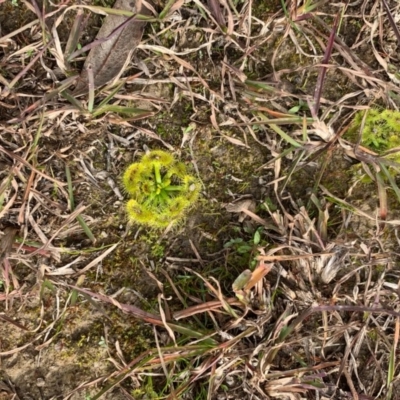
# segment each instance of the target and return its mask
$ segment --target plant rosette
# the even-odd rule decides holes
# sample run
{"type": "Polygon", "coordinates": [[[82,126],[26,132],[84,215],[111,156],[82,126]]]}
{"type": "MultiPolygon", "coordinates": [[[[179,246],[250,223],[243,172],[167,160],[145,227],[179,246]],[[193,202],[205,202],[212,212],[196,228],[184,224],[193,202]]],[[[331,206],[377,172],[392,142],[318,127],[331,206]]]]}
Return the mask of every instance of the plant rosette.
{"type": "Polygon", "coordinates": [[[127,202],[126,209],[130,220],[136,223],[156,228],[163,228],[171,225],[175,225],[185,216],[187,211],[193,206],[199,196],[200,188],[200,183],[197,178],[189,174],[185,164],[175,160],[172,154],[161,150],[153,150],[143,156],[140,161],[132,164],[127,168],[123,176],[123,185],[126,192],[130,195],[131,199],[127,202]]]}

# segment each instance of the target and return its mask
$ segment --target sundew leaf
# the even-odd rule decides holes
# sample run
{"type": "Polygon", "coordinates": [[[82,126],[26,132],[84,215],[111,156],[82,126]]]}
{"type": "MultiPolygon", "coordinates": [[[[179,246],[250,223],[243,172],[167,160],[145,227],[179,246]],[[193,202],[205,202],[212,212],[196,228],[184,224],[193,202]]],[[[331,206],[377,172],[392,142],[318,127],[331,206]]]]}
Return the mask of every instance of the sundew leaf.
{"type": "Polygon", "coordinates": [[[123,183],[126,191],[131,197],[126,206],[127,213],[131,221],[152,227],[158,228],[162,228],[175,224],[185,216],[186,212],[194,203],[197,199],[200,191],[200,184],[196,178],[187,172],[185,164],[176,161],[171,153],[160,150],[154,150],[144,155],[139,162],[131,164],[126,170],[123,176],[123,183]]]}

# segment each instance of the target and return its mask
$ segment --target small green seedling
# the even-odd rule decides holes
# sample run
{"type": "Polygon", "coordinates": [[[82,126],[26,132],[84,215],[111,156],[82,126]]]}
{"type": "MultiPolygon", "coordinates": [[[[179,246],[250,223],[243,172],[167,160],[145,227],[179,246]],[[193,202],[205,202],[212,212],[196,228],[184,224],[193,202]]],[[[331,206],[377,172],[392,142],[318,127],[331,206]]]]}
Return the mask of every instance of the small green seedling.
{"type": "Polygon", "coordinates": [[[252,269],[256,266],[257,263],[258,247],[265,244],[261,237],[263,227],[259,227],[252,235],[251,239],[247,241],[240,237],[231,239],[224,244],[224,248],[231,249],[241,258],[240,263],[249,267],[252,269]]]}
{"type": "Polygon", "coordinates": [[[170,153],[160,150],[153,150],[142,157],[140,161],[132,164],[128,167],[123,176],[123,185],[125,190],[131,197],[126,206],[127,213],[131,221],[140,224],[156,228],[163,228],[170,225],[174,225],[182,219],[190,208],[198,198],[200,190],[200,183],[196,178],[188,173],[185,163],[176,161],[170,153]]]}

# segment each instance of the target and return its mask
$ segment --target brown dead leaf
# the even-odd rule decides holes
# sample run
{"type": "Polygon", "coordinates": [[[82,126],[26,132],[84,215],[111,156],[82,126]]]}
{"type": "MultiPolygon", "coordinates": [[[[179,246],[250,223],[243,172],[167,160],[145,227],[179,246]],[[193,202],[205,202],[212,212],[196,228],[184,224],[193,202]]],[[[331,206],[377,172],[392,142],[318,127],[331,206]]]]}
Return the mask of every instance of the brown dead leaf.
{"type": "Polygon", "coordinates": [[[242,200],[236,201],[235,203],[231,203],[226,206],[227,211],[233,213],[239,213],[239,222],[243,222],[243,221],[246,217],[246,211],[251,210],[251,211],[255,211],[256,207],[256,202],[252,199],[244,199],[242,200]]]}
{"type": "Polygon", "coordinates": [[[248,282],[246,284],[244,288],[245,291],[247,291],[254,287],[260,280],[269,273],[272,268],[273,264],[264,264],[262,261],[252,273],[252,275],[248,282]]]}
{"type": "Polygon", "coordinates": [[[235,213],[241,213],[245,211],[243,210],[250,210],[255,211],[256,206],[256,202],[252,199],[250,199],[246,198],[246,199],[241,200],[234,202],[236,203],[231,203],[227,204],[226,208],[228,212],[235,213]]]}
{"type": "Polygon", "coordinates": [[[225,20],[223,15],[221,11],[221,6],[219,0],[208,0],[207,3],[212,15],[215,19],[218,24],[222,27],[225,27],[225,20]]]}
{"type": "Polygon", "coordinates": [[[18,231],[18,229],[13,227],[6,227],[3,232],[3,233],[0,237],[0,261],[5,257],[9,254],[8,253],[12,250],[12,244],[13,246],[15,236],[18,231]]]}
{"type": "MultiPolygon", "coordinates": [[[[120,72],[124,65],[130,53],[139,43],[142,37],[146,22],[135,17],[129,17],[117,15],[108,15],[105,19],[101,28],[98,33],[96,40],[100,40],[100,44],[92,48],[86,60],[75,90],[73,92],[74,95],[79,95],[88,91],[89,81],[88,68],[91,64],[94,80],[94,87],[96,88],[106,84],[113,80],[120,72]],[[121,30],[122,23],[124,25],[121,30]]],[[[133,12],[142,15],[150,15],[150,10],[145,7],[141,0],[117,0],[113,8],[133,12]]]]}

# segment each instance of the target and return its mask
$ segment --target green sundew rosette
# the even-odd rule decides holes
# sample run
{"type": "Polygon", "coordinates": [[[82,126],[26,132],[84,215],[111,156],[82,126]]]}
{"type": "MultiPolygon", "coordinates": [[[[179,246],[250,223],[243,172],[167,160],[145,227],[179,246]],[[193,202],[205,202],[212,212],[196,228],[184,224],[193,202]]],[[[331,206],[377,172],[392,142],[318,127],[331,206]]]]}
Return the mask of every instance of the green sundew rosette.
{"type": "Polygon", "coordinates": [[[163,228],[170,225],[174,225],[182,219],[190,208],[198,198],[200,191],[200,184],[198,180],[187,172],[186,165],[175,160],[171,154],[160,150],[154,150],[143,156],[139,162],[131,164],[124,173],[123,178],[123,184],[126,191],[131,197],[126,206],[127,213],[131,221],[144,225],[156,228],[163,228]]]}

